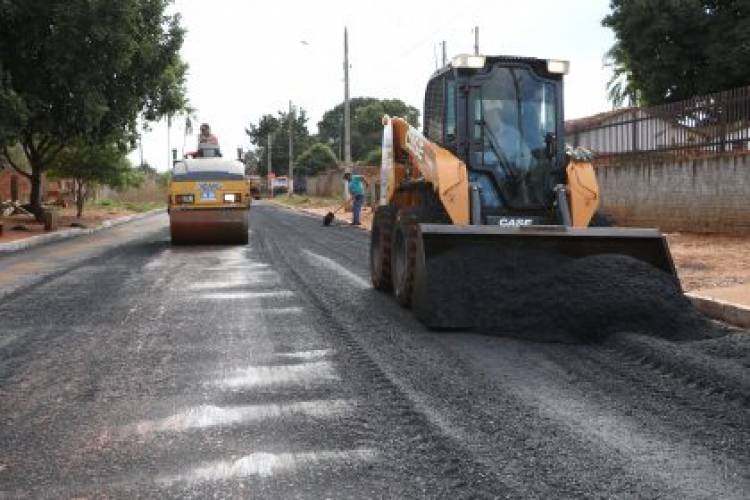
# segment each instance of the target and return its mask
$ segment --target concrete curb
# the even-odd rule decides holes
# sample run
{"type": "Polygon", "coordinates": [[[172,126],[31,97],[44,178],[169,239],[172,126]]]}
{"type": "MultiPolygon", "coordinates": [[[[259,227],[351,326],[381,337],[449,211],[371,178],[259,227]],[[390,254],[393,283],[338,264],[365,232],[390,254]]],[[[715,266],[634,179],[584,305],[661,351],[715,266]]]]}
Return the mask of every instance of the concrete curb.
{"type": "Polygon", "coordinates": [[[0,244],[0,256],[17,252],[49,243],[68,239],[80,236],[93,234],[102,230],[155,215],[166,211],[162,208],[141,213],[104,221],[101,225],[91,228],[72,228],[35,236],[16,241],[0,244]]]}
{"type": "Polygon", "coordinates": [[[704,314],[711,317],[741,328],[750,328],[750,307],[717,299],[707,297],[692,293],[684,294],[689,298],[695,307],[704,314]]]}

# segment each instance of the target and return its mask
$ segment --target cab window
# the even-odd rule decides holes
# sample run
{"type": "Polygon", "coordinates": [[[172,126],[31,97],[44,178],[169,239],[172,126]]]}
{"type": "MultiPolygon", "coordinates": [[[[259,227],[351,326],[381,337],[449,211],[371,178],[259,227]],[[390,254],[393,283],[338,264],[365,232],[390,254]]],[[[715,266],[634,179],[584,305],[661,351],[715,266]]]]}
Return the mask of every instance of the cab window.
{"type": "Polygon", "coordinates": [[[445,121],[445,142],[450,143],[455,142],[456,138],[456,83],[453,79],[446,82],[446,98],[445,121]]]}
{"type": "Polygon", "coordinates": [[[443,115],[444,111],[443,100],[443,78],[437,78],[428,84],[425,100],[425,135],[432,141],[438,143],[442,143],[443,137],[443,115]]]}

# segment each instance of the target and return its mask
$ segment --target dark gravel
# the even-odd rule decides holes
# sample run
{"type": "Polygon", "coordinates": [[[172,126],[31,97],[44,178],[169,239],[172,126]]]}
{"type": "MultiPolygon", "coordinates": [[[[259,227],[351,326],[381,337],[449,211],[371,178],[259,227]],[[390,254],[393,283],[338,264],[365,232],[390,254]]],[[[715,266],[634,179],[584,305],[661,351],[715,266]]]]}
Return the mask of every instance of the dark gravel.
{"type": "Polygon", "coordinates": [[[321,228],[320,219],[261,204],[252,210],[250,246],[170,248],[164,228],[155,236],[135,238],[3,300],[0,308],[0,497],[58,497],[449,498],[564,498],[617,497],[746,498],[750,489],[750,428],[746,403],[749,344],[746,331],[713,339],[672,341],[661,336],[614,332],[595,343],[571,344],[529,342],[495,335],[429,332],[388,296],[371,290],[367,280],[367,233],[348,227],[321,228]]]}
{"type": "Polygon", "coordinates": [[[726,332],[705,319],[691,304],[672,277],[639,260],[623,255],[605,254],[573,259],[557,254],[535,253],[529,250],[513,259],[497,249],[479,247],[448,252],[432,259],[429,268],[435,314],[447,317],[452,314],[466,318],[480,331],[545,341],[574,342],[599,340],[612,333],[625,331],[642,333],[672,340],[695,340],[723,336],[726,332]]]}

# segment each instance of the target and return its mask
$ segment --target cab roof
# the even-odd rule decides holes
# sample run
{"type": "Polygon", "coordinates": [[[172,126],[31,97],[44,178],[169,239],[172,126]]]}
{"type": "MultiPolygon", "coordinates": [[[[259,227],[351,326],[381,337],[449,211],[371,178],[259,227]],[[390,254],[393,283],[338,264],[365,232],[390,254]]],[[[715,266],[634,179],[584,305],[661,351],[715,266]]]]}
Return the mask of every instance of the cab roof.
{"type": "Polygon", "coordinates": [[[458,55],[452,59],[444,66],[435,71],[431,79],[453,71],[459,71],[464,74],[471,73],[482,73],[497,64],[519,65],[525,65],[531,67],[538,76],[555,80],[562,80],[563,73],[553,73],[548,70],[548,62],[552,60],[520,56],[504,55],[480,55],[485,61],[484,66],[480,68],[471,68],[456,66],[454,64],[454,60],[460,57],[472,57],[468,55],[458,55]]]}
{"type": "Polygon", "coordinates": [[[176,181],[198,181],[221,180],[240,180],[245,178],[245,167],[243,163],[237,160],[224,159],[220,158],[201,158],[191,159],[187,159],[179,160],[174,163],[172,174],[172,179],[176,181]]]}

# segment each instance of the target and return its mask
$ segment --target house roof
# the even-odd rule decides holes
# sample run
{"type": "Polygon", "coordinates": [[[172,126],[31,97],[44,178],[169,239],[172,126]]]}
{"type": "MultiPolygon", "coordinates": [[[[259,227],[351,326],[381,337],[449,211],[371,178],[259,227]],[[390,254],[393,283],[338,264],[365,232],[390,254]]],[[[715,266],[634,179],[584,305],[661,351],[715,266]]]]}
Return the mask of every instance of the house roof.
{"type": "Polygon", "coordinates": [[[608,111],[589,116],[576,119],[568,120],[565,123],[565,129],[566,133],[574,133],[578,131],[592,129],[600,126],[610,119],[625,114],[639,108],[633,107],[627,107],[608,111]]]}

